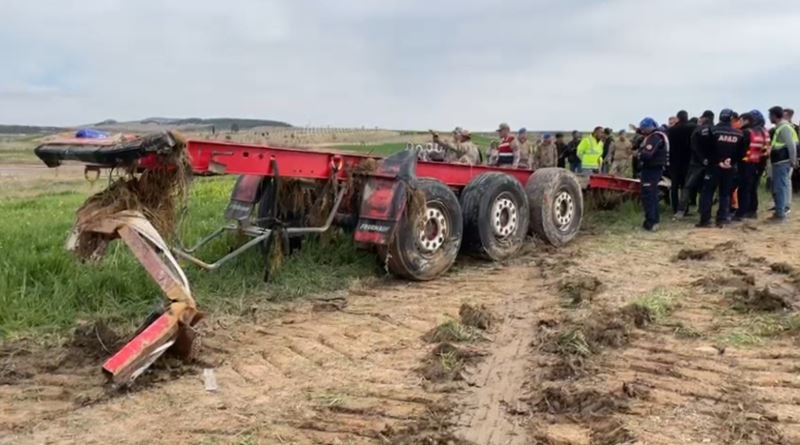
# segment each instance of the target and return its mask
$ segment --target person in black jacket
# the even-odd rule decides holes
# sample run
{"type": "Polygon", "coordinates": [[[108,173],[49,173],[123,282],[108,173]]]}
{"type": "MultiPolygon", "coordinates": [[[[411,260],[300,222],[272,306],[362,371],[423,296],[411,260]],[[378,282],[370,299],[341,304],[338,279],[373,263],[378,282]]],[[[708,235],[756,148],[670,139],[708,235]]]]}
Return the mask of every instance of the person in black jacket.
{"type": "Polygon", "coordinates": [[[707,138],[711,128],[715,123],[715,113],[707,109],[698,120],[697,125],[691,136],[690,147],[690,157],[688,171],[685,184],[685,188],[687,192],[684,196],[685,202],[678,205],[684,210],[677,216],[684,217],[689,216],[689,207],[697,205],[697,198],[700,192],[708,162],[702,145],[705,138],[707,138]]]}
{"type": "Polygon", "coordinates": [[[677,122],[674,126],[670,127],[667,133],[669,138],[670,151],[669,156],[669,170],[671,182],[670,197],[673,212],[676,217],[685,216],[686,210],[687,196],[686,183],[691,157],[691,144],[692,136],[698,125],[690,123],[688,113],[684,110],[677,112],[677,122]]]}
{"type": "Polygon", "coordinates": [[[663,175],[669,151],[669,141],[667,135],[663,132],[658,130],[658,125],[653,118],[645,118],[640,122],[639,131],[643,137],[638,153],[638,157],[640,165],[641,185],[641,194],[645,217],[642,227],[648,231],[656,231],[660,221],[659,208],[659,183],[663,175]]]}
{"type": "Polygon", "coordinates": [[[742,158],[747,149],[747,145],[742,132],[732,126],[733,111],[729,109],[723,109],[720,114],[720,122],[701,134],[701,146],[707,161],[707,165],[702,188],[700,202],[700,220],[696,227],[702,228],[711,227],[711,214],[714,195],[718,191],[719,206],[716,218],[717,227],[721,227],[730,221],[730,204],[732,192],[734,175],[734,168],[737,160],[742,158]]]}
{"type": "Polygon", "coordinates": [[[570,171],[575,172],[579,172],[581,168],[581,163],[580,159],[577,154],[577,148],[582,138],[581,134],[576,130],[571,133],[572,140],[567,144],[565,152],[565,157],[569,165],[570,171]]]}
{"type": "Polygon", "coordinates": [[[610,171],[611,164],[613,160],[611,157],[612,152],[611,152],[610,148],[614,141],[613,136],[613,130],[610,128],[604,128],[604,135],[602,155],[602,161],[601,172],[607,175],[610,171]]]}
{"type": "Polygon", "coordinates": [[[557,168],[566,168],[567,145],[564,141],[564,137],[563,133],[556,133],[555,138],[555,143],[557,151],[558,158],[557,163],[557,168]]]}

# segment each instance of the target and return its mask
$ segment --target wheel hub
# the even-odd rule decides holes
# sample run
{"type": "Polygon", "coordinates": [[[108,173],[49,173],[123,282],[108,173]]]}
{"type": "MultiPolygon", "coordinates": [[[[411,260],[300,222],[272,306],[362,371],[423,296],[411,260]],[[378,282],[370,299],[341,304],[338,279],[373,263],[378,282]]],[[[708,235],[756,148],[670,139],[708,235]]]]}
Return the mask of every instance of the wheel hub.
{"type": "Polygon", "coordinates": [[[571,195],[565,191],[561,191],[556,197],[554,204],[554,217],[556,222],[560,229],[564,229],[570,225],[573,219],[575,210],[574,201],[571,195]]]}
{"type": "Polygon", "coordinates": [[[437,208],[431,207],[427,207],[425,213],[418,239],[420,248],[424,253],[432,253],[438,250],[444,243],[447,236],[448,227],[446,218],[443,212],[437,208]]]}
{"type": "Polygon", "coordinates": [[[500,197],[493,203],[491,218],[493,233],[500,238],[504,238],[516,232],[518,222],[517,207],[515,203],[510,199],[506,197],[500,197]]]}

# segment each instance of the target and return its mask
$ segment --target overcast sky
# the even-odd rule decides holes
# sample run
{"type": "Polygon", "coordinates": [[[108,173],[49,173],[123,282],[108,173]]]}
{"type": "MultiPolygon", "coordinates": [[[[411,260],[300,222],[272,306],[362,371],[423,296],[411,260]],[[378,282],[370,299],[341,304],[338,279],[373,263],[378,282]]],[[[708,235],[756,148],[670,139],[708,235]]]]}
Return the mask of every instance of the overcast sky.
{"type": "Polygon", "coordinates": [[[418,0],[3,0],[0,6],[0,124],[74,125],[106,119],[128,120],[154,116],[179,117],[247,117],[284,120],[296,125],[369,126],[422,129],[461,126],[475,130],[489,130],[502,121],[537,129],[588,128],[598,124],[619,128],[650,114],[660,122],[683,107],[696,116],[705,108],[764,109],[776,104],[800,106],[800,59],[798,52],[800,9],[780,3],[733,0],[508,0],[504,1],[418,0]]]}

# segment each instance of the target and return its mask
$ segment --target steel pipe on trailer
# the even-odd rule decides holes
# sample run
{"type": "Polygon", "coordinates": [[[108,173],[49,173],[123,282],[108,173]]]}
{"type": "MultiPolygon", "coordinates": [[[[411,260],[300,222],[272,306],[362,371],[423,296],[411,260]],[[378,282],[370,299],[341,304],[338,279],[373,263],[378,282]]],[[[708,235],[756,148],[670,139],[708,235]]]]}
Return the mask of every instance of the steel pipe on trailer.
{"type": "MultiPolygon", "coordinates": [[[[255,226],[243,227],[237,224],[228,224],[204,238],[191,249],[172,249],[173,253],[180,258],[188,261],[197,266],[210,271],[216,270],[226,263],[258,245],[269,240],[276,230],[268,228],[263,228],[255,226]],[[192,255],[195,251],[212,240],[220,236],[227,231],[238,232],[254,238],[213,263],[208,263],[192,255]]],[[[347,188],[342,187],[338,192],[331,210],[322,226],[316,227],[288,227],[282,230],[290,237],[324,233],[330,229],[344,197],[347,188]]]]}

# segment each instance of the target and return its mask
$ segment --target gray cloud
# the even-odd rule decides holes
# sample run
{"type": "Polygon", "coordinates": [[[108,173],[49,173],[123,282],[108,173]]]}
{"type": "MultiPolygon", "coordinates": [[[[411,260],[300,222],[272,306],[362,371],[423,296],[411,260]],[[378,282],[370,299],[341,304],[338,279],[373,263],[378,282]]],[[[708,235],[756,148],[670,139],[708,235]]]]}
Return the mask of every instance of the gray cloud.
{"type": "Polygon", "coordinates": [[[238,116],[282,119],[298,124],[416,128],[464,126],[486,130],[500,121],[531,128],[586,128],[599,124],[620,127],[647,114],[661,120],[683,107],[697,114],[705,108],[762,108],[799,99],[790,83],[800,76],[800,58],[794,57],[791,37],[800,22],[800,11],[784,8],[757,8],[744,0],[604,1],[541,1],[509,0],[490,2],[395,0],[282,1],[274,0],[140,0],[135,2],[119,0],[12,0],[4,2],[4,26],[0,31],[0,54],[5,62],[0,74],[0,123],[77,124],[110,118],[129,119],[151,116],[238,116]]]}

